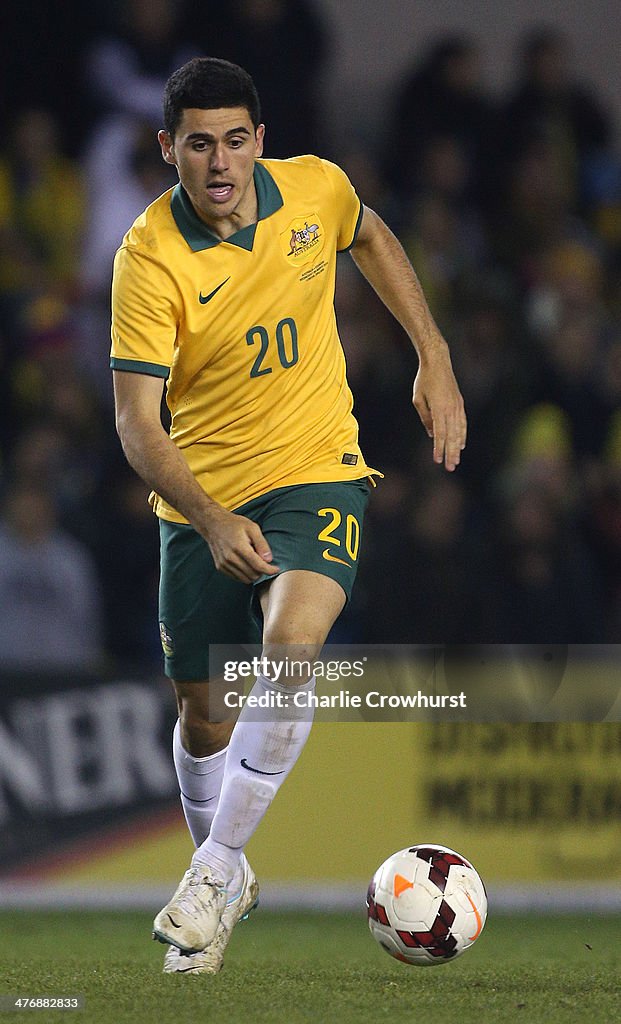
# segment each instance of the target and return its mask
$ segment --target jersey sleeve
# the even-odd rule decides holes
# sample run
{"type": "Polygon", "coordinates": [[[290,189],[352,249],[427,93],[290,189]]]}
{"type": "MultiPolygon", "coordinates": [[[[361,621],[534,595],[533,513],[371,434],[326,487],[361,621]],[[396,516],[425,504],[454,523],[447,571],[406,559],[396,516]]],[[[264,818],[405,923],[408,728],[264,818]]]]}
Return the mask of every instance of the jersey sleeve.
{"type": "Polygon", "coordinates": [[[362,219],[363,206],[348,177],[336,164],[326,160],[322,160],[322,165],[330,183],[338,226],[337,243],[337,251],[342,252],[348,251],[355,243],[362,219]]]}
{"type": "Polygon", "coordinates": [[[172,364],[179,317],[179,301],[175,284],[164,268],[152,260],[124,245],[115,256],[112,290],[112,339],[110,365],[112,369],[123,370],[167,378],[172,364]]]}

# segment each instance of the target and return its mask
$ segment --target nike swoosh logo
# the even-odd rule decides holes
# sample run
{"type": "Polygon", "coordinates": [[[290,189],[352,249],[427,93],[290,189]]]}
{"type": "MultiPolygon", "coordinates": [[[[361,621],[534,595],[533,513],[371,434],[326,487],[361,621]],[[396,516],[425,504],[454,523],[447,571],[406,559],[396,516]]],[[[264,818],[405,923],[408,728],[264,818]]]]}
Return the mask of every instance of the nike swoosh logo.
{"type": "Polygon", "coordinates": [[[173,926],[173,927],[178,928],[182,927],[174,921],[170,915],[171,914],[168,914],[169,920],[173,926]]]}
{"type": "Polygon", "coordinates": [[[199,294],[199,301],[201,304],[205,304],[209,302],[217,293],[230,279],[230,277],[224,281],[220,284],[212,291],[206,296],[203,295],[201,291],[199,294]]]}
{"type": "Polygon", "coordinates": [[[327,560],[341,564],[347,567],[352,568],[351,564],[329,553],[329,552],[326,548],[322,553],[322,557],[327,560]]]}
{"type": "Polygon", "coordinates": [[[470,941],[474,941],[480,934],[483,928],[483,924],[481,916],[474,902],[468,893],[466,892],[466,897],[470,903],[473,911],[475,915],[476,925],[475,935],[468,937],[470,941]]]}
{"type": "Polygon", "coordinates": [[[257,769],[253,767],[248,764],[245,758],[242,758],[240,762],[243,767],[252,772],[265,775],[273,775],[284,774],[284,770],[277,772],[268,772],[257,769]]]}

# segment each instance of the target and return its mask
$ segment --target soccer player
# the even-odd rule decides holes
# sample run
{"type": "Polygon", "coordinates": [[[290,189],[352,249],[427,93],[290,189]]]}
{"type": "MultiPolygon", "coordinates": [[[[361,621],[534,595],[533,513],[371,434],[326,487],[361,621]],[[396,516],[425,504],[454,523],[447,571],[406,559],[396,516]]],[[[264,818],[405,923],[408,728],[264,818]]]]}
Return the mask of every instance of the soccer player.
{"type": "Polygon", "coordinates": [[[196,847],[190,866],[169,904],[154,918],[154,936],[169,944],[164,970],[214,974],[220,968],[233,925],[256,904],[259,885],[242,851],[303,749],[311,724],[312,712],[291,706],[294,687],[312,691],[315,680],[256,678],[251,695],[267,697],[273,706],[261,715],[244,708],[235,723],[209,721],[209,644],[254,643],[260,638],[255,611],[261,609],[263,654],[274,659],[295,645],[296,655],[314,661],[351,592],[358,561],[362,521],[372,473],[361,453],[334,312],[336,255],[346,250],[404,328],[420,356],[412,401],[433,441],[433,459],[453,472],[465,443],[466,418],[446,345],[432,319],[416,277],[398,241],[374,212],[362,205],[344,172],[328,161],[309,155],[282,161],[261,159],[265,130],[253,81],[242,68],[215,58],[194,58],[171,76],[164,93],[164,128],[158,135],[164,161],[176,166],[180,182],[150,205],[126,235],[114,261],[112,355],[118,432],[128,461],[150,486],[161,533],[160,629],[167,675],[172,679],[180,712],[172,748],[185,815],[196,847]],[[172,419],[170,435],[162,427],[160,412],[163,382],[172,419]]]}

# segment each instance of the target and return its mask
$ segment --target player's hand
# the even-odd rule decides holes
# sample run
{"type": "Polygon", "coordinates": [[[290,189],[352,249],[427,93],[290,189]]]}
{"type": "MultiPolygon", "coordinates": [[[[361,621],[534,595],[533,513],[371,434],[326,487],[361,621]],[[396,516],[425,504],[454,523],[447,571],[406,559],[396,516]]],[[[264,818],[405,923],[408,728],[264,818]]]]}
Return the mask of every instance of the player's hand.
{"type": "Polygon", "coordinates": [[[224,574],[249,585],[264,574],[273,575],[279,573],[279,568],[272,564],[272,553],[258,525],[250,519],[223,509],[218,509],[210,513],[205,528],[201,531],[208,543],[217,569],[224,574]]]}
{"type": "Polygon", "coordinates": [[[422,361],[414,382],[413,395],[413,403],[429,436],[433,439],[433,458],[436,463],[445,465],[446,471],[453,472],[459,463],[461,453],[466,443],[467,423],[463,400],[453,372],[447,349],[443,349],[422,361]]]}

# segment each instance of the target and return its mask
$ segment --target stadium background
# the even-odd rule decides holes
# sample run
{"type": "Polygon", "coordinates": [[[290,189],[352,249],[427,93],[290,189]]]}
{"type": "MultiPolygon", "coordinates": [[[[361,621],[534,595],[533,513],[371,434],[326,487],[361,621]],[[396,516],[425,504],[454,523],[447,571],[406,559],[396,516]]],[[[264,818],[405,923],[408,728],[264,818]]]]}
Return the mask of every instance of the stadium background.
{"type": "MultiPolygon", "coordinates": [[[[154,143],[162,82],[178,62],[199,51],[237,59],[255,74],[268,124],[267,156],[314,150],[343,164],[365,201],[382,213],[404,242],[451,347],[470,416],[470,445],[458,474],[450,478],[431,467],[427,440],[408,404],[415,360],[400,332],[346,260],[341,267],[337,307],[365,452],[387,475],[372,502],[357,596],[335,632],[336,641],[616,644],[621,623],[621,178],[619,154],[619,11],[604,4],[587,14],[576,4],[504,4],[490,23],[484,4],[468,4],[468,17],[444,5],[359,3],[283,3],[267,0],[226,5],[226,14],[193,1],[52,6],[31,0],[5,13],[0,108],[6,142],[0,164],[0,354],[4,391],[0,414],[0,645],[3,675],[0,690],[0,862],[3,903],[156,901],[185,868],[189,853],[168,752],[173,700],[160,676],[156,613],[157,536],[143,487],[125,466],[114,434],[107,362],[110,258],[128,223],[171,182],[154,143]],[[540,53],[538,83],[528,82],[523,43],[540,53]]],[[[612,904],[621,809],[621,728],[617,721],[549,725],[320,724],[251,849],[270,903],[357,902],[365,879],[391,850],[416,841],[443,841],[467,853],[506,902],[612,904]]]]}

